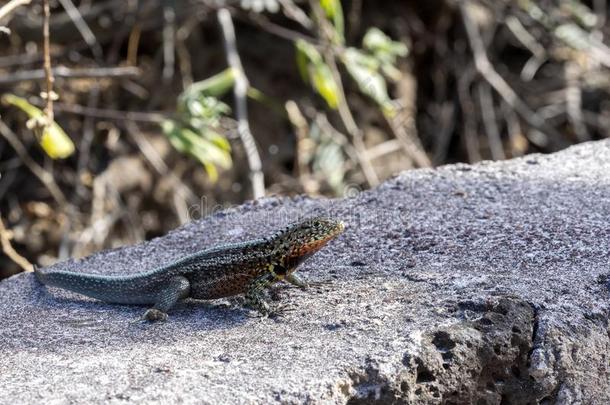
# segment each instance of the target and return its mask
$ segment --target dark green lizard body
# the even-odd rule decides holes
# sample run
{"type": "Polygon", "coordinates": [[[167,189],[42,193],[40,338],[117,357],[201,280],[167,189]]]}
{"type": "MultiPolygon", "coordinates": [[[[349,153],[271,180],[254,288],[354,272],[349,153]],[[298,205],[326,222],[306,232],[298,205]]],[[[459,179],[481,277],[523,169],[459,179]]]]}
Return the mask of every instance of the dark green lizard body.
{"type": "Polygon", "coordinates": [[[290,226],[269,237],[242,243],[229,244],[198,252],[168,265],[143,273],[127,276],[115,276],[97,275],[60,271],[44,272],[36,269],[36,278],[44,284],[59,287],[110,303],[153,305],[143,316],[148,320],[165,320],[167,311],[178,301],[185,298],[204,299],[215,299],[245,293],[248,305],[265,315],[269,313],[269,308],[263,297],[263,290],[275,282],[283,280],[302,287],[307,286],[293,274],[300,263],[342,232],[345,227],[342,222],[324,218],[314,218],[290,226]]]}

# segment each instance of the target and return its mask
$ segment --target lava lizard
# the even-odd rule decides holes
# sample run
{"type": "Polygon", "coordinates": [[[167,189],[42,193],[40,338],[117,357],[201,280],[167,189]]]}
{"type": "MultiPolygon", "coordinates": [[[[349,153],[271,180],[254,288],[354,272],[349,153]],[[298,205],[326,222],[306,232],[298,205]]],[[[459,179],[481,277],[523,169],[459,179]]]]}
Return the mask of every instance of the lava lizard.
{"type": "Polygon", "coordinates": [[[272,284],[282,280],[305,289],[308,285],[294,274],[297,266],[345,230],[343,222],[321,217],[316,217],[289,226],[267,237],[240,243],[222,245],[195,253],[170,264],[150,271],[132,275],[120,276],[86,274],[63,271],[43,271],[36,269],[36,278],[45,285],[58,287],[109,303],[147,305],[154,305],[145,312],[142,319],[151,321],[166,320],[168,311],[180,300],[187,298],[202,299],[215,299],[245,293],[246,305],[266,316],[272,312],[264,298],[264,290],[272,284]]]}

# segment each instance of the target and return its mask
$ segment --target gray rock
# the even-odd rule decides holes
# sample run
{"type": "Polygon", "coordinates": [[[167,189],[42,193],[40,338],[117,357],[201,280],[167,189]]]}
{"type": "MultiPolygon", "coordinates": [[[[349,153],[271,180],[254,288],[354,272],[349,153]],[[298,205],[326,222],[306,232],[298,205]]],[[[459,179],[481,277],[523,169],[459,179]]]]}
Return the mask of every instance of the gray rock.
{"type": "Polygon", "coordinates": [[[271,198],[215,213],[152,241],[54,265],[55,269],[111,274],[140,272],[216,244],[258,237],[286,223],[322,212],[345,220],[347,232],[305,263],[299,274],[310,281],[324,282],[308,292],[281,285],[275,293],[296,309],[279,319],[254,318],[233,300],[210,303],[185,302],[173,311],[167,323],[148,325],[135,323],[143,308],[105,304],[67,292],[41,287],[29,273],[0,282],[0,403],[254,403],[366,403],[373,402],[474,404],[610,404],[610,141],[583,144],[550,156],[536,155],[505,162],[447,166],[434,170],[418,170],[404,173],[376,188],[347,199],[271,198]]]}

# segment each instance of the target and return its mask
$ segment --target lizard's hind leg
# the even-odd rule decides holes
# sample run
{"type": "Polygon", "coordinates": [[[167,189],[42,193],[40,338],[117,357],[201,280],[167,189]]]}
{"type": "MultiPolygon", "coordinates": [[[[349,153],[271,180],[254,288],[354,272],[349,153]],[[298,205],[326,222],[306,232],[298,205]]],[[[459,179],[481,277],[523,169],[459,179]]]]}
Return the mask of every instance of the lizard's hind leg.
{"type": "Polygon", "coordinates": [[[169,280],[167,284],[159,291],[156,294],[156,302],[153,308],[148,309],[144,314],[142,319],[149,321],[165,321],[168,317],[167,312],[180,300],[188,297],[190,289],[190,283],[184,276],[175,276],[169,280]]]}
{"type": "Polygon", "coordinates": [[[269,272],[260,276],[252,281],[247,290],[245,296],[247,306],[257,311],[265,318],[269,316],[279,316],[291,310],[287,305],[281,305],[273,309],[271,309],[269,305],[265,300],[264,290],[274,283],[283,280],[283,275],[279,275],[274,272],[269,272]]]}

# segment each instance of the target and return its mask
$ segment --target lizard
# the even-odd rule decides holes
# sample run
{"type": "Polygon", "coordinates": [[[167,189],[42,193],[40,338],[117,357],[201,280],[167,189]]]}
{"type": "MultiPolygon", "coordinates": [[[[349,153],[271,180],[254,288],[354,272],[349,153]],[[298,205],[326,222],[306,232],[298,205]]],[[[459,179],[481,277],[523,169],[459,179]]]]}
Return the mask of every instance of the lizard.
{"type": "Polygon", "coordinates": [[[76,272],[43,270],[35,268],[36,279],[43,284],[68,290],[109,303],[143,305],[153,305],[145,311],[142,321],[165,321],[168,317],[168,311],[178,302],[187,298],[207,300],[245,294],[245,304],[265,317],[272,313],[263,292],[275,282],[284,281],[305,289],[309,285],[293,273],[302,262],[344,231],[344,222],[324,217],[314,217],[290,225],[266,237],[239,243],[222,244],[216,247],[205,249],[149,271],[130,275],[108,275],[86,274],[76,272]]]}

